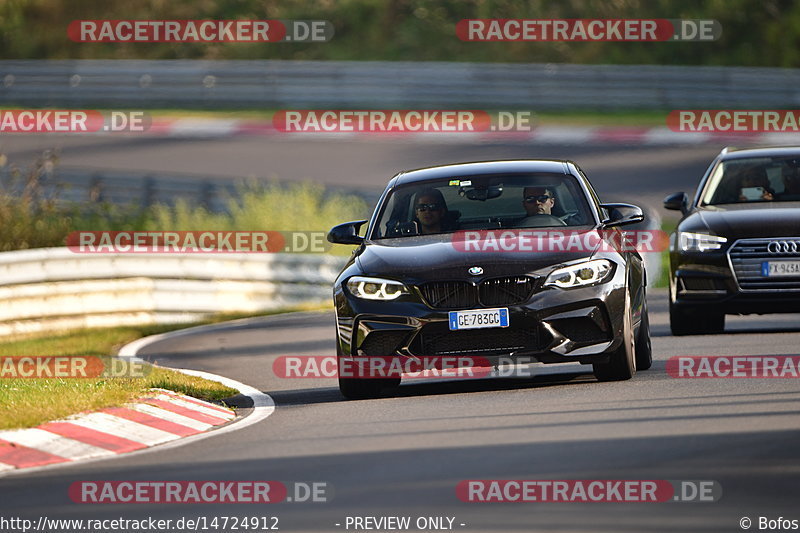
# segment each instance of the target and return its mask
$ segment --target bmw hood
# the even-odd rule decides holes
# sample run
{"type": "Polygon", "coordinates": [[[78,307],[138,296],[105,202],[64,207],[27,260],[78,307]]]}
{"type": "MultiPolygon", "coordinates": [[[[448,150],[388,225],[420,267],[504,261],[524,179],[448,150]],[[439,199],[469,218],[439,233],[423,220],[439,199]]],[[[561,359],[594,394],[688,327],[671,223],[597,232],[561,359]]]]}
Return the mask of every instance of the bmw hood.
{"type": "Polygon", "coordinates": [[[411,278],[423,281],[442,279],[481,279],[530,273],[593,256],[599,246],[597,238],[584,241],[592,246],[577,246],[569,251],[559,250],[559,246],[544,246],[544,250],[529,251],[511,250],[512,240],[504,241],[505,249],[498,242],[496,248],[490,239],[482,240],[479,246],[465,246],[464,242],[454,241],[453,234],[443,234],[371,241],[364,249],[356,261],[365,275],[407,279],[411,278]]]}

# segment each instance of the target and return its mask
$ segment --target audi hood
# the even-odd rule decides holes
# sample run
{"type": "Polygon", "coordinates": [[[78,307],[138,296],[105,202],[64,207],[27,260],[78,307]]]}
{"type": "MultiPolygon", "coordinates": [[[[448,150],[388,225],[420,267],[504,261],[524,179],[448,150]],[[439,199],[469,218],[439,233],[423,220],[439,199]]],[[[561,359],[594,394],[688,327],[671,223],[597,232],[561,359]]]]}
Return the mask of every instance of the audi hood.
{"type": "Polygon", "coordinates": [[[708,206],[700,208],[681,222],[679,230],[684,231],[692,231],[709,232],[716,235],[727,237],[729,241],[746,238],[775,237],[797,237],[800,233],[800,202],[761,202],[742,204],[730,204],[722,206],[708,206]]]}

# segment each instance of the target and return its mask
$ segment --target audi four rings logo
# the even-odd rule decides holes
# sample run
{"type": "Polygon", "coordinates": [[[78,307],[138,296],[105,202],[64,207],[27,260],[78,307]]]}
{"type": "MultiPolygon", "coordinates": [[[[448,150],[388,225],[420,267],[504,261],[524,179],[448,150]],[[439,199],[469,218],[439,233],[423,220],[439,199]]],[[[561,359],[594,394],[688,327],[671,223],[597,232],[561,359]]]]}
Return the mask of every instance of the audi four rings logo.
{"type": "Polygon", "coordinates": [[[800,249],[800,241],[771,241],[767,246],[767,251],[772,254],[797,254],[800,249]]]}

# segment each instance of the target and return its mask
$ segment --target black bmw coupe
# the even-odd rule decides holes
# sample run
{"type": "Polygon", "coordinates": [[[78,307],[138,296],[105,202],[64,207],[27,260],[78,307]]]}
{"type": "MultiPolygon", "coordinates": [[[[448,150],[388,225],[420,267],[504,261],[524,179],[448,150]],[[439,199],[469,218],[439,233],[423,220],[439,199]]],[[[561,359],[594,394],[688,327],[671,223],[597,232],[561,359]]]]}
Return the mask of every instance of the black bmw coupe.
{"type": "MultiPolygon", "coordinates": [[[[492,364],[499,360],[591,364],[598,380],[624,380],[652,364],[645,295],[646,277],[642,258],[636,250],[622,245],[620,226],[643,221],[642,209],[628,204],[602,204],[580,167],[569,161],[517,160],[455,164],[402,172],[391,178],[370,219],[339,224],[329,232],[328,241],[358,246],[336,280],[334,288],[338,361],[363,361],[366,356],[407,360],[453,356],[475,356],[492,364]],[[367,224],[362,237],[359,230],[367,224]]],[[[379,378],[339,374],[340,391],[350,399],[378,396],[384,388],[399,385],[400,376],[379,378]]]]}

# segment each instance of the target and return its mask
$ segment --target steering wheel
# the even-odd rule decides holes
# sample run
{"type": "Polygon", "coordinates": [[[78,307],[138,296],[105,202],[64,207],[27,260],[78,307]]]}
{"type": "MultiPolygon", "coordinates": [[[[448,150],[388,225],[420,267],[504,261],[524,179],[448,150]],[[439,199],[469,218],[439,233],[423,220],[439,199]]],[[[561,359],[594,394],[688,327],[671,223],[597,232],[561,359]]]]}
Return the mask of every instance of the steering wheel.
{"type": "Polygon", "coordinates": [[[520,221],[517,227],[525,228],[528,227],[542,227],[563,226],[567,225],[565,221],[555,216],[546,214],[540,214],[526,217],[520,221]]]}
{"type": "Polygon", "coordinates": [[[567,225],[570,225],[566,222],[573,218],[577,219],[576,220],[580,218],[579,216],[579,212],[577,211],[571,211],[566,213],[563,216],[557,217],[561,220],[567,225]]]}

